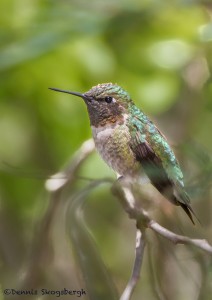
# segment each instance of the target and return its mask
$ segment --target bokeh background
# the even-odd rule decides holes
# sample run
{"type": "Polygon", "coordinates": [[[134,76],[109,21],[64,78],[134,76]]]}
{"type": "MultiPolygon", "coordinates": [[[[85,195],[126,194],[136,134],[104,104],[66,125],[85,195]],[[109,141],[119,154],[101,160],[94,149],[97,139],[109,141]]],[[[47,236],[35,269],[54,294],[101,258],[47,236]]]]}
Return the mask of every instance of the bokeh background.
{"type": "MultiPolygon", "coordinates": [[[[84,103],[70,96],[49,91],[48,86],[84,92],[97,83],[114,82],[128,90],[137,105],[151,117],[168,138],[176,152],[185,175],[185,181],[192,200],[192,204],[202,223],[194,227],[180,209],[170,206],[166,200],[157,201],[156,207],[150,207],[150,214],[160,223],[175,232],[198,238],[206,238],[212,244],[211,205],[210,191],[212,175],[211,159],[212,141],[212,91],[211,76],[212,54],[212,1],[184,0],[123,0],[93,1],[79,0],[45,0],[1,0],[0,7],[0,197],[0,273],[1,299],[22,299],[16,295],[5,296],[3,292],[5,288],[24,290],[45,288],[51,290],[66,288],[71,290],[84,288],[87,294],[83,299],[117,299],[116,293],[121,294],[130,275],[134,257],[135,223],[130,220],[110,191],[110,185],[103,185],[81,195],[81,191],[89,184],[89,180],[76,178],[63,194],[52,197],[44,187],[45,181],[48,177],[74,162],[73,155],[85,140],[91,137],[88,117],[84,103]],[[77,194],[83,197],[83,216],[69,224],[69,219],[75,220],[77,194]],[[67,213],[67,206],[74,198],[75,204],[71,213],[67,213]]],[[[132,299],[211,299],[212,289],[212,267],[209,255],[196,249],[173,245],[148,230],[147,237],[148,241],[140,280],[132,299]]],[[[82,165],[77,175],[89,178],[115,178],[114,174],[94,152],[82,165]]],[[[44,299],[42,295],[30,295],[24,299],[44,299]]],[[[75,296],[63,296],[60,299],[79,299],[75,296]]],[[[48,295],[45,299],[59,299],[52,295],[48,295]]],[[[153,191],[153,199],[160,197],[153,191]]]]}

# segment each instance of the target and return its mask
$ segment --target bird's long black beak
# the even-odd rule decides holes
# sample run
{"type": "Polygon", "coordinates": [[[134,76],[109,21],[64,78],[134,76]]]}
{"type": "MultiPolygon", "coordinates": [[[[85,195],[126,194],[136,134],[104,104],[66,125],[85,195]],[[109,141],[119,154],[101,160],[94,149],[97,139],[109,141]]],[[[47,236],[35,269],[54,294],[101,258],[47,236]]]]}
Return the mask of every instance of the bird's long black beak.
{"type": "Polygon", "coordinates": [[[87,98],[82,94],[77,92],[67,91],[69,90],[64,90],[56,88],[51,88],[51,87],[48,89],[55,91],[65,93],[74,95],[80,97],[84,99],[87,98]]]}

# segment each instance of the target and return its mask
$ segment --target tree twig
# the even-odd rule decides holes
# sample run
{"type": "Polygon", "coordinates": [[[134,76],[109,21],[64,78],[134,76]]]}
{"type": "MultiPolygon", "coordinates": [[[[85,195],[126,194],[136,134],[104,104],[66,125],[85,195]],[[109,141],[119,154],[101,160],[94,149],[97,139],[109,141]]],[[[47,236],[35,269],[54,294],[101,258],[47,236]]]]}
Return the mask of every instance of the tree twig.
{"type": "Polygon", "coordinates": [[[141,232],[141,230],[137,228],[136,237],[135,257],[135,259],[132,274],[130,279],[120,299],[121,300],[128,300],[130,299],[138,281],[140,277],[140,273],[142,264],[143,257],[145,245],[146,244],[145,237],[145,231],[141,232]]]}
{"type": "Polygon", "coordinates": [[[71,160],[63,170],[54,175],[50,178],[46,180],[45,187],[50,193],[49,205],[41,221],[40,222],[39,227],[35,229],[35,235],[34,239],[32,243],[32,248],[29,261],[25,275],[21,284],[22,288],[32,287],[36,287],[38,284],[38,280],[41,271],[40,267],[46,259],[47,253],[49,257],[49,252],[51,248],[50,233],[52,222],[57,212],[58,207],[61,201],[61,194],[67,186],[71,186],[74,182],[76,178],[76,175],[80,168],[83,163],[87,158],[95,149],[93,139],[89,139],[82,144],[71,159],[71,160]]]}
{"type": "Polygon", "coordinates": [[[46,189],[50,192],[55,192],[64,188],[65,185],[70,184],[75,177],[77,172],[86,158],[93,152],[95,148],[93,139],[88,139],[90,140],[85,141],[74,155],[71,160],[71,162],[67,164],[67,168],[66,166],[62,171],[55,174],[48,179],[45,184],[46,189]]]}
{"type": "Polygon", "coordinates": [[[154,221],[149,219],[148,226],[148,228],[152,229],[155,232],[164,237],[173,243],[176,244],[192,245],[197,247],[198,248],[199,248],[210,254],[212,254],[212,247],[208,242],[207,240],[203,239],[192,239],[186,236],[180,235],[177,234],[161,226],[161,225],[154,221]]]}
{"type": "Polygon", "coordinates": [[[207,240],[201,239],[193,239],[183,235],[179,235],[165,228],[150,218],[147,212],[142,208],[137,206],[136,200],[133,194],[132,189],[132,184],[128,182],[123,178],[121,178],[115,182],[112,187],[112,192],[119,200],[122,206],[129,216],[131,218],[136,220],[137,228],[137,236],[139,243],[136,248],[136,252],[133,271],[130,279],[120,299],[121,300],[127,300],[131,299],[132,294],[138,282],[140,272],[142,264],[142,259],[144,254],[145,240],[144,234],[147,228],[152,229],[156,233],[170,241],[175,244],[191,245],[203,250],[208,254],[212,254],[212,247],[207,240]]]}

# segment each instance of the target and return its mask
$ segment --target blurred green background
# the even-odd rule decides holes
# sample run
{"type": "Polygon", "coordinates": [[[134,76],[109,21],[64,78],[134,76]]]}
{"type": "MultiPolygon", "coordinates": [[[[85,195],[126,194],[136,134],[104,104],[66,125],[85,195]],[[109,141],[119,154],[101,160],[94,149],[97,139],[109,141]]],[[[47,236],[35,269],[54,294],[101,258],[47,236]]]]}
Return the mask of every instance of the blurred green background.
{"type": "MultiPolygon", "coordinates": [[[[85,234],[85,240],[77,241],[67,236],[65,211],[67,202],[71,201],[71,195],[78,193],[89,183],[85,180],[77,180],[60,198],[59,205],[51,211],[52,199],[44,187],[45,179],[62,169],[85,140],[91,137],[88,117],[84,103],[70,96],[49,91],[48,86],[84,92],[98,83],[115,82],[127,89],[136,104],[148,114],[165,134],[176,151],[185,175],[185,181],[193,200],[193,206],[203,225],[193,227],[182,211],[163,200],[152,213],[156,220],[170,229],[197,238],[207,238],[212,244],[211,205],[210,189],[212,174],[210,153],[212,149],[212,87],[211,78],[212,56],[212,1],[184,0],[121,0],[96,1],[77,0],[49,1],[1,0],[0,9],[0,179],[0,282],[2,291],[6,288],[39,289],[43,287],[50,289],[63,288],[76,289],[84,288],[88,292],[85,277],[90,277],[95,284],[95,278],[108,271],[108,283],[100,287],[94,287],[94,294],[91,299],[108,299],[113,299],[108,290],[114,291],[113,281],[119,293],[123,291],[131,271],[134,253],[135,225],[124,212],[118,202],[111,194],[109,185],[99,187],[89,195],[83,210],[87,229],[81,229],[85,234]],[[83,267],[79,255],[82,248],[83,254],[90,253],[87,259],[89,264],[83,267]],[[97,271],[103,260],[108,270],[97,271]],[[93,265],[94,275],[89,274],[93,265]]],[[[132,299],[211,299],[212,287],[212,269],[210,257],[201,251],[173,245],[148,231],[148,240],[140,282],[132,299]]],[[[115,177],[113,173],[101,160],[95,152],[87,159],[80,172],[81,176],[92,178],[115,177]]],[[[14,294],[10,299],[22,299],[14,294]]],[[[79,299],[73,296],[59,299],[79,299]]],[[[52,295],[44,299],[58,299],[52,295]]],[[[71,226],[79,228],[75,222],[71,226]]],[[[27,296],[32,299],[38,296],[27,296]]]]}

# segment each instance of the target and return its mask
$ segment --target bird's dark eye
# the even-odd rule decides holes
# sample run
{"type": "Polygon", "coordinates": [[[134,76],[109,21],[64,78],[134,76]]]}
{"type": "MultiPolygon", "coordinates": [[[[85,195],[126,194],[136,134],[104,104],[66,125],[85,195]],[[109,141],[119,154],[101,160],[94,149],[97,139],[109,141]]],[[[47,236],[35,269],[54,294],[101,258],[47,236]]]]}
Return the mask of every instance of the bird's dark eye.
{"type": "Polygon", "coordinates": [[[112,102],[113,98],[109,96],[108,96],[106,97],[105,98],[105,102],[110,103],[112,102]]]}

